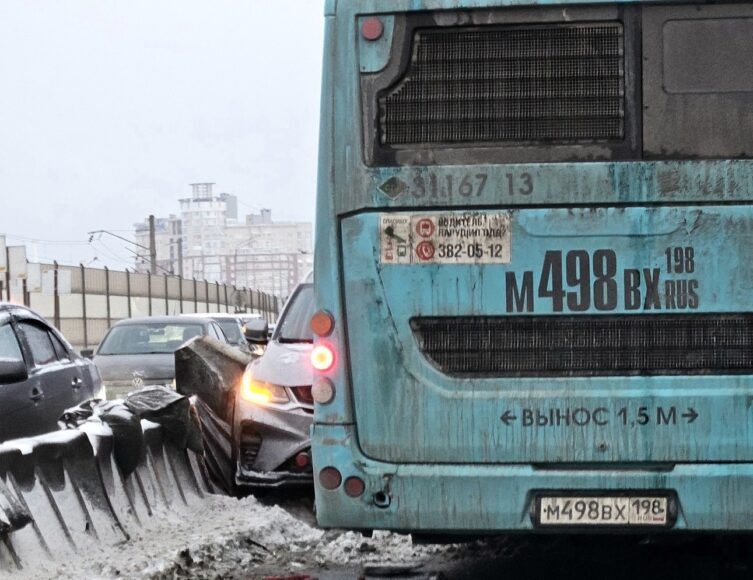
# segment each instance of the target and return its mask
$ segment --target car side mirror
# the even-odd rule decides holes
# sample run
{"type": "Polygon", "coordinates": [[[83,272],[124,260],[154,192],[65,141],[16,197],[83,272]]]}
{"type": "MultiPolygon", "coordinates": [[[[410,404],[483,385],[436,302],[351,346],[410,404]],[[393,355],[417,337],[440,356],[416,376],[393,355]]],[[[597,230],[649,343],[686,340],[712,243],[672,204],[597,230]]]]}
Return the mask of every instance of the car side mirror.
{"type": "Polygon", "coordinates": [[[258,319],[260,320],[251,320],[247,321],[244,327],[244,335],[247,341],[254,344],[267,344],[269,339],[268,336],[268,323],[264,320],[258,319]]]}
{"type": "Polygon", "coordinates": [[[80,355],[85,358],[90,359],[92,359],[94,355],[94,350],[92,349],[85,349],[80,351],[80,355]]]}
{"type": "Polygon", "coordinates": [[[6,359],[0,358],[0,384],[8,384],[22,382],[28,380],[28,372],[26,364],[23,360],[13,359],[6,359]]]}

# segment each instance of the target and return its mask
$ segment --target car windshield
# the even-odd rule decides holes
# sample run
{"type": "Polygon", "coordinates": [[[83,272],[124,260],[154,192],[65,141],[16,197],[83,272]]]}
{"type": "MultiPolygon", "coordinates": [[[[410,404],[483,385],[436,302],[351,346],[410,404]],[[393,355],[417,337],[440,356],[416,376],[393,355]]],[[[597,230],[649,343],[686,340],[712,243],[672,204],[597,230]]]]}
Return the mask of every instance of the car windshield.
{"type": "Polygon", "coordinates": [[[307,285],[299,288],[290,299],[291,303],[287,307],[281,319],[277,325],[278,333],[276,338],[281,342],[313,342],[313,334],[310,328],[310,321],[314,311],[314,297],[313,286],[307,285]]]}
{"type": "Polygon", "coordinates": [[[237,344],[241,344],[245,342],[245,340],[241,332],[241,328],[238,322],[234,319],[220,319],[216,321],[219,325],[230,343],[237,344]]]}
{"type": "Polygon", "coordinates": [[[99,355],[140,354],[153,354],[172,353],[186,341],[196,336],[203,336],[203,325],[186,323],[144,323],[142,324],[130,324],[113,327],[103,341],[97,353],[99,355]]]}

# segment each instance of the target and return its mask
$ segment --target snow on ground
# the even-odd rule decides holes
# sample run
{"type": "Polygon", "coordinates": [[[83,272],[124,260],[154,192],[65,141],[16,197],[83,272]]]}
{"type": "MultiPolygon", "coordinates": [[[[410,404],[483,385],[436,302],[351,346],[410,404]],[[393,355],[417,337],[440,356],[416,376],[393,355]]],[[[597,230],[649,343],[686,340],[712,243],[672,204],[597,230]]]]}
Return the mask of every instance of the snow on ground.
{"type": "Polygon", "coordinates": [[[262,577],[267,574],[289,574],[304,570],[345,569],[366,564],[420,564],[451,557],[454,546],[413,546],[409,536],[378,532],[371,538],[366,538],[357,533],[319,530],[280,507],[264,505],[253,497],[238,499],[221,496],[211,496],[187,511],[162,515],[153,519],[149,526],[132,532],[131,541],[115,546],[92,546],[91,551],[70,562],[40,564],[19,576],[38,579],[47,578],[105,579],[116,578],[161,579],[178,578],[247,578],[262,577]]]}
{"type": "Polygon", "coordinates": [[[566,537],[542,537],[515,542],[503,537],[461,545],[437,546],[413,546],[408,536],[376,532],[373,538],[365,538],[358,533],[320,530],[314,526],[305,505],[287,497],[277,498],[285,507],[265,504],[251,497],[239,500],[221,496],[211,496],[182,512],[163,513],[152,519],[150,527],[134,533],[130,541],[118,546],[93,546],[90,552],[68,562],[35,566],[20,575],[11,575],[9,580],[67,579],[206,580],[262,579],[268,576],[288,576],[309,574],[321,580],[349,580],[377,575],[361,572],[368,565],[422,565],[423,578],[431,578],[439,570],[447,580],[497,580],[501,578],[548,578],[554,576],[563,580],[606,577],[618,580],[661,580],[680,578],[690,580],[729,579],[749,580],[753,575],[749,543],[737,547],[747,549],[731,559],[729,537],[724,538],[724,551],[707,539],[686,544],[659,540],[647,542],[639,537],[622,537],[610,534],[566,537]]]}

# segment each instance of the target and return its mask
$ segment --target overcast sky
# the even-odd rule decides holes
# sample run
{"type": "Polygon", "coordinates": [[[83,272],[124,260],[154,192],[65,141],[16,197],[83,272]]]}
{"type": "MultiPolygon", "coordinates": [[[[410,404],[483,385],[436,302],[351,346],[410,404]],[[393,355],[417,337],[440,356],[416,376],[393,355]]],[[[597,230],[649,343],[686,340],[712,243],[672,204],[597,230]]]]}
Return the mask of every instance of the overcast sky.
{"type": "Polygon", "coordinates": [[[0,186],[2,190],[0,233],[8,235],[8,243],[28,242],[30,257],[76,263],[94,259],[120,269],[128,265],[128,252],[115,239],[105,236],[89,246],[86,232],[104,228],[128,237],[134,223],[153,213],[159,217],[178,212],[177,198],[190,196],[189,182],[215,181],[215,192],[238,194],[241,214],[263,207],[272,208],[274,219],[314,221],[320,80],[323,32],[323,0],[0,0],[0,186]],[[31,245],[30,240],[50,240],[55,242],[31,245]]]}

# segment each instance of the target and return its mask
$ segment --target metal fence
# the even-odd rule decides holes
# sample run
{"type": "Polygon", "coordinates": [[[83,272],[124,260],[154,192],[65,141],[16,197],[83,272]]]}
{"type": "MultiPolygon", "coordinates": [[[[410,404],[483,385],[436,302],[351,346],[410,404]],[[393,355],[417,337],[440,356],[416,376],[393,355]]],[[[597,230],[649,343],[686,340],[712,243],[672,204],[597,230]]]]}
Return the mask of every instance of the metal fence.
{"type": "Polygon", "coordinates": [[[169,275],[153,275],[145,273],[60,265],[54,264],[38,264],[40,284],[36,285],[25,278],[16,290],[12,285],[9,298],[29,306],[52,322],[76,348],[87,348],[97,345],[111,325],[119,320],[131,317],[188,313],[258,313],[270,323],[275,322],[281,304],[277,297],[260,291],[223,284],[169,275]]]}

